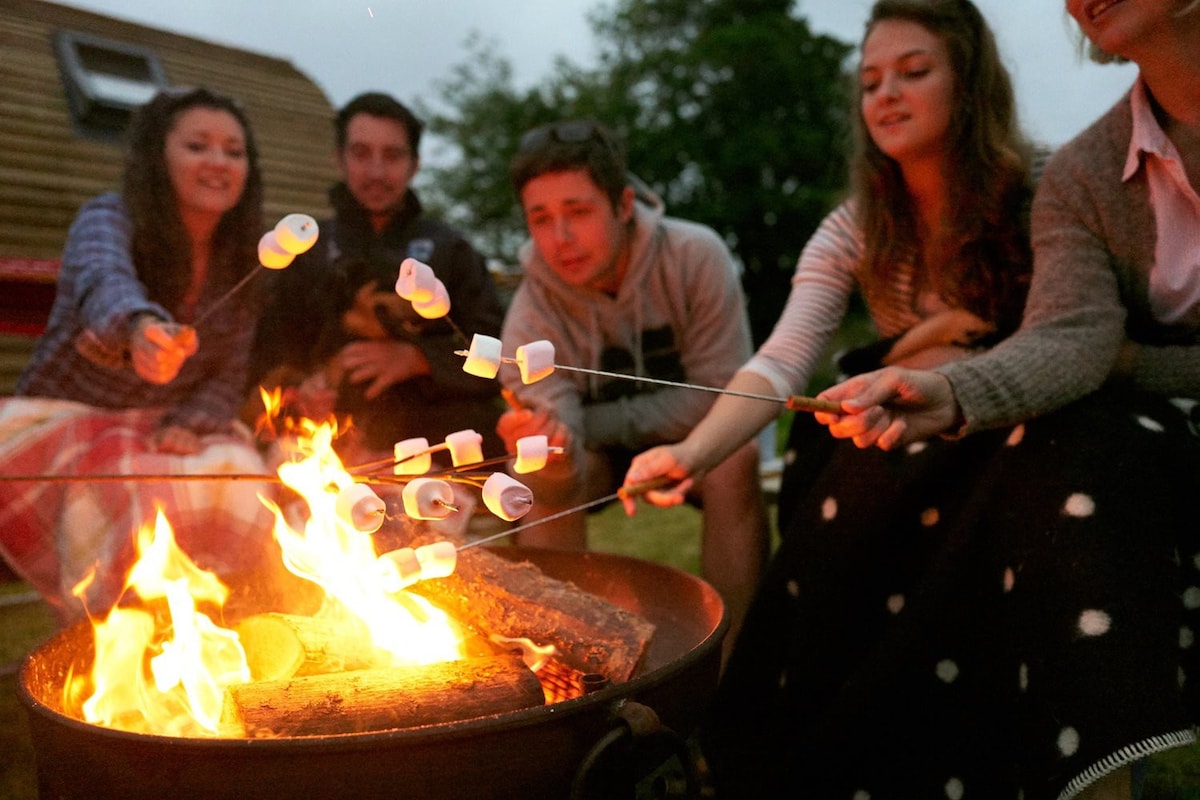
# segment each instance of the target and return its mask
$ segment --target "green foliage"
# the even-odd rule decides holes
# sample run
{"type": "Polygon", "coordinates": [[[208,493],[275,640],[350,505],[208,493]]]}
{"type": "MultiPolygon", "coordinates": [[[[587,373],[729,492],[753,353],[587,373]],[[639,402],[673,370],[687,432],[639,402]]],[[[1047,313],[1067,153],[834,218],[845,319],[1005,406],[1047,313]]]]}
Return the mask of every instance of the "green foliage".
{"type": "Polygon", "coordinates": [[[426,113],[432,131],[452,143],[462,156],[453,165],[429,169],[427,194],[435,206],[467,231],[488,254],[512,264],[524,231],[505,168],[521,132],[534,125],[559,118],[591,116],[605,121],[626,139],[631,169],[663,197],[669,214],[705,223],[720,231],[742,263],[756,342],[762,339],[779,316],[796,259],[805,241],[842,192],[845,181],[849,97],[844,65],[851,46],[811,32],[806,21],[792,13],[793,0],[620,0],[612,7],[593,12],[590,19],[597,42],[597,64],[585,67],[560,57],[553,76],[526,92],[513,87],[511,66],[478,38],[469,43],[470,56],[439,89],[445,112],[426,113]]]}

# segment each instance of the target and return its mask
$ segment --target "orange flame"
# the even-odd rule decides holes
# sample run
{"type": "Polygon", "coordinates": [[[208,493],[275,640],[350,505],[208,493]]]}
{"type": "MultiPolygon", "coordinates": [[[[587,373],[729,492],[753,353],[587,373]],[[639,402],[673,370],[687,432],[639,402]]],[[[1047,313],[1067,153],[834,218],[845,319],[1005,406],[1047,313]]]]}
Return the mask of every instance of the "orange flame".
{"type": "MultiPolygon", "coordinates": [[[[63,689],[66,707],[80,707],[71,699],[86,697],[80,714],[87,722],[131,731],[179,736],[240,736],[242,732],[221,724],[226,687],[251,680],[246,651],[236,632],[217,625],[201,607],[219,615],[230,591],[215,575],[201,569],[177,546],[172,529],[160,509],[155,524],[137,531],[137,561],[128,573],[121,601],[93,626],[96,651],[91,676],[74,676],[63,689]]],[[[334,426],[302,420],[293,458],[279,467],[280,479],[303,498],[308,515],[293,504],[286,511],[265,500],[276,514],[274,532],[289,571],[325,589],[321,618],[368,630],[371,666],[419,665],[464,658],[467,651],[459,625],[422,598],[404,591],[388,593],[385,574],[379,567],[371,538],[337,515],[337,492],[354,482],[332,449],[334,426]]],[[[86,578],[74,591],[82,592],[86,578]]]]}
{"type": "MultiPolygon", "coordinates": [[[[153,527],[143,527],[138,533],[139,558],[127,577],[124,596],[132,592],[142,601],[138,607],[114,606],[103,620],[93,624],[96,652],[91,678],[94,690],[82,706],[84,720],[109,727],[179,736],[211,736],[219,733],[225,686],[250,680],[245,653],[234,632],[220,627],[196,607],[198,602],[221,606],[229,591],[213,574],[199,569],[176,544],[172,529],[160,509],[153,527]]],[[[68,685],[68,695],[74,695],[74,688],[68,685]]]]}

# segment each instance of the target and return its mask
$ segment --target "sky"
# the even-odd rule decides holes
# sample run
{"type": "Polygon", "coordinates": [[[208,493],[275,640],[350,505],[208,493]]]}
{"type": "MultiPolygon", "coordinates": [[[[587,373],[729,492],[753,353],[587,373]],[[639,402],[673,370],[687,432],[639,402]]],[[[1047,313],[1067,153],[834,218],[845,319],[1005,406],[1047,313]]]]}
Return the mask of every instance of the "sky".
{"type": "MultiPolygon", "coordinates": [[[[611,5],[612,0],[179,0],[56,0],[56,2],[284,59],[318,83],[335,107],[364,90],[384,90],[409,103],[420,100],[436,106],[438,84],[467,56],[463,45],[472,33],[478,33],[512,64],[518,87],[532,86],[549,74],[557,55],[585,65],[595,56],[588,12],[611,5]]],[[[1073,24],[1064,16],[1062,3],[1051,0],[975,0],[996,33],[1002,55],[1014,78],[1023,128],[1036,140],[1051,146],[1062,144],[1108,108],[1130,86],[1136,73],[1132,66],[1096,65],[1077,55],[1073,24]]],[[[813,30],[857,45],[871,0],[796,0],[796,11],[807,18],[813,30]]]]}

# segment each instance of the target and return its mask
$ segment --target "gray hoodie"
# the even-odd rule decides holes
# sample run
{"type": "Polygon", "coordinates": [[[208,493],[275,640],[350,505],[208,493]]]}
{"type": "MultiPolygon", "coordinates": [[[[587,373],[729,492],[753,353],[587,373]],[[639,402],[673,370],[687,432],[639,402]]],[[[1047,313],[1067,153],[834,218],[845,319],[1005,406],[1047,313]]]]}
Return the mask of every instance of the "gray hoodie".
{"type": "MultiPolygon", "coordinates": [[[[616,295],[564,284],[528,241],[519,253],[525,274],[505,318],[502,334],[504,356],[511,356],[519,346],[542,338],[554,343],[556,364],[640,375],[712,387],[723,387],[751,353],[751,338],[738,271],[728,248],[712,228],[664,216],[662,200],[643,189],[636,198],[629,268],[616,295]]],[[[500,369],[500,379],[526,406],[551,409],[572,429],[576,446],[594,450],[616,447],[638,450],[682,439],[699,422],[716,397],[711,392],[626,381],[559,369],[540,382],[524,385],[515,366],[500,369]]]]}

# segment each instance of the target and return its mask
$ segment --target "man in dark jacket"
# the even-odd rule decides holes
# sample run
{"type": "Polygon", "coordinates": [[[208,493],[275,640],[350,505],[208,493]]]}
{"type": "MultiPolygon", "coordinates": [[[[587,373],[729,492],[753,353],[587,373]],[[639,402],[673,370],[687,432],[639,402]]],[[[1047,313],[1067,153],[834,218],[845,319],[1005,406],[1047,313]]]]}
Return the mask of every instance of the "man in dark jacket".
{"type": "Polygon", "coordinates": [[[269,305],[259,325],[252,367],[252,394],[259,385],[293,385],[299,411],[317,419],[330,410],[352,423],[339,438],[339,450],[363,458],[387,456],[396,441],[421,436],[435,444],[451,432],[471,427],[484,436],[484,455],[501,455],[503,446],[493,430],[500,411],[497,385],[462,372],[462,359],[453,352],[469,345],[459,333],[497,336],[504,311],[483,258],[457,230],[424,214],[419,198],[409,186],[419,167],[418,149],[423,124],[407,107],[388,95],[371,92],[352,99],[335,117],[336,159],[344,179],[329,190],[335,218],[321,222],[318,243],[286,269],[271,274],[269,305]],[[401,261],[411,257],[428,264],[447,289],[451,304],[449,318],[425,319],[393,291],[401,261]]]}

